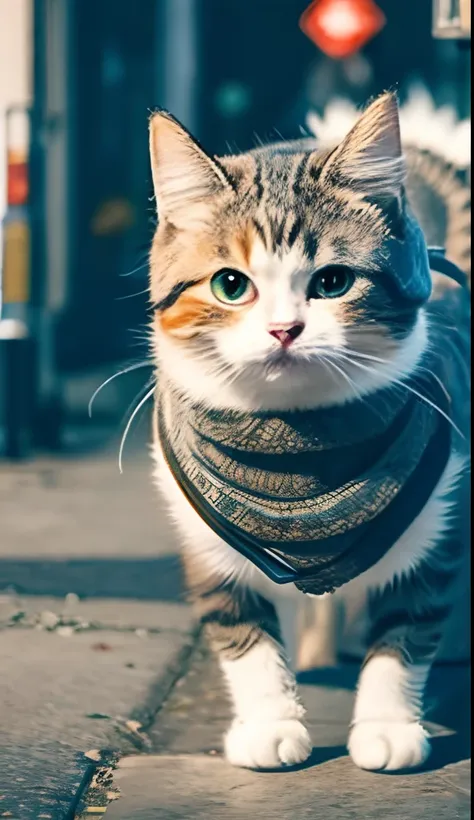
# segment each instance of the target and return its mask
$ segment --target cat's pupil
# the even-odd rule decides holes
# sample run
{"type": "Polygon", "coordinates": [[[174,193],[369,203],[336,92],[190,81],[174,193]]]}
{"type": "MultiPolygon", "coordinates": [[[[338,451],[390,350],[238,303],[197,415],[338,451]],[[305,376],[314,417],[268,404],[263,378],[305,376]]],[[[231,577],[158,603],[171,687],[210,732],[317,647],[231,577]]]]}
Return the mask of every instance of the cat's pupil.
{"type": "Polygon", "coordinates": [[[238,291],[241,286],[241,277],[233,273],[225,274],[224,280],[225,288],[229,296],[235,295],[238,291]]]}
{"type": "Polygon", "coordinates": [[[327,275],[321,277],[321,284],[324,290],[328,292],[338,290],[345,284],[346,278],[345,274],[340,272],[336,272],[331,274],[327,275]]]}
{"type": "Polygon", "coordinates": [[[314,276],[310,284],[308,292],[308,299],[329,298],[335,298],[343,295],[349,291],[355,279],[353,272],[349,269],[342,266],[333,266],[314,276]]]}

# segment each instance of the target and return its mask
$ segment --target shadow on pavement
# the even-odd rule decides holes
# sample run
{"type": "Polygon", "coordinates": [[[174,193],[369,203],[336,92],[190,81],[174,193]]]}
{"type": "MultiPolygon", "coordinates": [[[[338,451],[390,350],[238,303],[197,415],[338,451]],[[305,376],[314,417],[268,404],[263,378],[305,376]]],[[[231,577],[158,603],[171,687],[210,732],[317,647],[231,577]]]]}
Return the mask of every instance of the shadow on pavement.
{"type": "Polygon", "coordinates": [[[431,755],[425,765],[423,766],[422,771],[436,771],[450,764],[456,763],[466,760],[470,758],[470,737],[468,732],[456,733],[444,736],[439,736],[432,739],[432,750],[431,755]]]}
{"type": "MultiPolygon", "coordinates": [[[[293,766],[284,766],[284,772],[289,773],[313,768],[328,762],[348,756],[348,752],[345,745],[335,745],[331,746],[314,747],[309,758],[304,763],[293,766]]],[[[256,770],[260,776],[270,774],[282,774],[282,768],[275,769],[266,769],[256,770]]]]}
{"type": "Polygon", "coordinates": [[[323,667],[305,671],[298,674],[298,682],[303,685],[313,686],[317,686],[354,691],[356,686],[360,665],[355,661],[343,663],[336,667],[323,667]]]}
{"type": "Polygon", "coordinates": [[[175,601],[183,598],[184,587],[179,559],[176,555],[166,555],[161,557],[128,559],[112,558],[73,560],[28,560],[0,559],[0,589],[13,588],[20,594],[55,596],[63,596],[71,592],[75,593],[81,598],[116,598],[158,601],[175,601]]]}

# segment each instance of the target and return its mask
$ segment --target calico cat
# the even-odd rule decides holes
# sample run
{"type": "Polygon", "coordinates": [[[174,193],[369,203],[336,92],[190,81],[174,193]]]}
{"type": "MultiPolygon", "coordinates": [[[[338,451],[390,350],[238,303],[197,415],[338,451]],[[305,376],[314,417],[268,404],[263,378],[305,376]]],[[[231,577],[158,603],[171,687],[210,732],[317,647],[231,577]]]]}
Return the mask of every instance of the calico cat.
{"type": "MultiPolygon", "coordinates": [[[[150,285],[157,378],[154,424],[156,475],[182,539],[187,584],[229,687],[235,717],[225,739],[226,758],[237,766],[266,769],[303,762],[312,749],[292,669],[299,590],[319,595],[356,585],[370,591],[367,651],[360,675],[348,745],[353,761],[362,768],[391,771],[420,765],[429,754],[429,741],[422,723],[423,690],[453,601],[463,559],[469,401],[467,376],[468,290],[443,273],[430,273],[425,242],[408,200],[420,200],[422,166],[439,165],[457,196],[455,212],[462,224],[462,242],[458,236],[453,260],[466,269],[468,188],[442,160],[410,146],[402,150],[396,97],[386,93],[372,103],[338,145],[319,146],[314,138],[273,145],[238,156],[212,158],[167,112],[156,112],[150,123],[151,162],[159,221],[151,252],[150,285]]],[[[438,221],[435,242],[452,246],[453,224],[443,221],[434,190],[416,214],[423,225],[438,221]]]]}

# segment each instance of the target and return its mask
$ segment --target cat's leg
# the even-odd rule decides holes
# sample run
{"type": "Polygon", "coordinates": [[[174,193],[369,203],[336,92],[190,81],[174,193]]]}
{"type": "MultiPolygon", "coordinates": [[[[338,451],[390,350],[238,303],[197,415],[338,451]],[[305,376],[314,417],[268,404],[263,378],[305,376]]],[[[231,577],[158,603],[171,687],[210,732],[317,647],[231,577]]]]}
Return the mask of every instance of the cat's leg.
{"type": "Polygon", "coordinates": [[[376,648],[366,660],[360,677],[352,726],[347,747],[353,760],[361,769],[394,771],[419,766],[427,759],[430,749],[428,737],[421,724],[423,692],[430,668],[428,663],[409,663],[400,648],[388,646],[376,648]]]}
{"type": "Polygon", "coordinates": [[[312,745],[303,721],[305,711],[297,695],[295,677],[289,666],[281,640],[276,610],[270,602],[246,588],[235,583],[222,583],[203,572],[203,581],[198,586],[193,582],[195,604],[211,645],[218,657],[232,701],[234,719],[225,737],[225,751],[227,759],[235,766],[266,769],[301,763],[311,754],[312,745]]]}
{"type": "Polygon", "coordinates": [[[422,724],[424,690],[431,666],[442,639],[443,627],[451,611],[453,584],[456,572],[451,561],[444,566],[441,560],[435,566],[423,565],[412,575],[372,596],[368,607],[371,623],[371,646],[363,664],[359,680],[348,746],[353,761],[363,769],[392,771],[420,766],[430,754],[429,738],[422,724]]]}

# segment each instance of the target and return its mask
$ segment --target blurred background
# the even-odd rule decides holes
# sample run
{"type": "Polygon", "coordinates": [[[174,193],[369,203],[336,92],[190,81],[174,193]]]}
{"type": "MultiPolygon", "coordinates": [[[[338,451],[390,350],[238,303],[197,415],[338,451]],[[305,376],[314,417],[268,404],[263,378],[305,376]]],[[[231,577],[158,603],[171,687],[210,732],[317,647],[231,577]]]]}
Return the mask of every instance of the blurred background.
{"type": "Polygon", "coordinates": [[[146,369],[134,371],[111,382],[98,397],[92,422],[87,417],[88,400],[100,383],[118,370],[146,359],[147,287],[147,254],[154,223],[151,183],[147,146],[147,117],[156,105],[169,109],[214,153],[236,152],[275,138],[299,136],[309,109],[321,110],[334,95],[345,95],[360,104],[383,89],[398,87],[402,99],[412,82],[424,82],[439,105],[450,102],[462,117],[469,113],[469,71],[470,49],[464,3],[454,0],[404,2],[393,0],[320,0],[309,7],[309,0],[111,0],[0,0],[0,457],[15,459],[46,451],[76,452],[100,445],[120,429],[129,403],[149,378],[146,369]]]}

